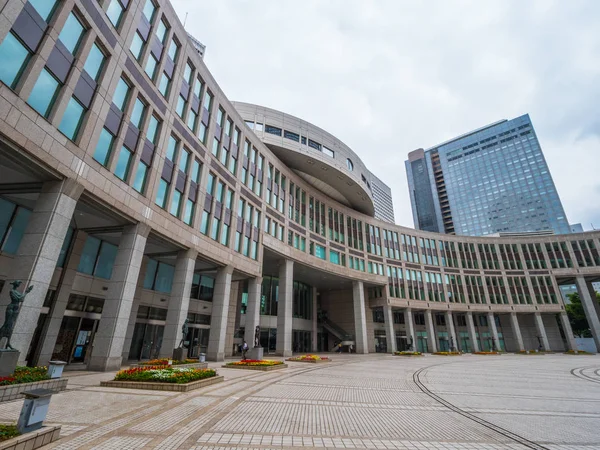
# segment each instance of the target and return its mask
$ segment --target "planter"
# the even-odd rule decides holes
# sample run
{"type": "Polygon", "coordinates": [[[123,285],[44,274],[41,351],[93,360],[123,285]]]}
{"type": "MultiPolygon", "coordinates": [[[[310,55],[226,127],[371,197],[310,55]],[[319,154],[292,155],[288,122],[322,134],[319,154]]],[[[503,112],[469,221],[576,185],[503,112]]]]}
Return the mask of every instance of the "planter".
{"type": "Polygon", "coordinates": [[[232,365],[223,365],[222,368],[233,369],[253,370],[258,371],[271,371],[286,368],[289,366],[286,364],[277,364],[279,365],[267,366],[254,366],[232,365]]]}
{"type": "Polygon", "coordinates": [[[478,352],[472,352],[472,354],[477,355],[498,355],[501,353],[497,352],[489,352],[482,351],[478,352]]]}
{"type": "Polygon", "coordinates": [[[584,351],[566,351],[568,352],[564,352],[564,354],[571,355],[595,355],[595,353],[588,352],[584,351]]]}
{"type": "Polygon", "coordinates": [[[423,354],[419,352],[396,352],[395,351],[394,356],[414,357],[418,357],[423,356],[423,354]]]}
{"type": "Polygon", "coordinates": [[[16,384],[4,386],[0,386],[0,403],[21,398],[21,393],[35,389],[47,389],[55,391],[65,391],[69,379],[63,378],[58,378],[56,379],[52,379],[29,383],[16,384]]]}
{"type": "Polygon", "coordinates": [[[179,384],[175,383],[151,382],[125,381],[106,381],[99,383],[103,387],[112,387],[134,389],[153,390],[182,392],[186,392],[225,381],[223,376],[216,376],[188,383],[179,384]]]}
{"type": "Polygon", "coordinates": [[[33,450],[49,444],[59,439],[61,426],[45,426],[40,429],[29,433],[24,434],[8,440],[0,442],[0,450],[11,450],[24,449],[33,450]]]}
{"type": "MultiPolygon", "coordinates": [[[[178,368],[189,368],[200,369],[204,369],[208,367],[208,363],[204,362],[200,362],[196,363],[185,364],[173,365],[169,367],[178,368]]],[[[131,367],[149,367],[149,365],[139,364],[132,364],[131,367]]]]}
{"type": "Polygon", "coordinates": [[[300,360],[288,359],[285,361],[295,362],[308,363],[312,363],[316,364],[321,363],[329,363],[333,360],[328,359],[314,360],[300,360]]]}
{"type": "Polygon", "coordinates": [[[448,356],[459,356],[462,354],[458,352],[434,352],[433,355],[448,356]]]}

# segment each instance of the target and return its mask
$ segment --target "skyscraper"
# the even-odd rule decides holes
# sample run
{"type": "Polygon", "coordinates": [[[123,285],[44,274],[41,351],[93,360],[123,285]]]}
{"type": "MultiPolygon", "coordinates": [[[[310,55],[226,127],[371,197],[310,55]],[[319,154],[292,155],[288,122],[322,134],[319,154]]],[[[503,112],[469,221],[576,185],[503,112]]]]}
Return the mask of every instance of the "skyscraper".
{"type": "Polygon", "coordinates": [[[558,234],[569,233],[570,227],[529,116],[527,114],[511,120],[503,120],[475,130],[425,150],[419,149],[409,153],[406,167],[415,227],[422,230],[453,234],[479,236],[505,232],[530,232],[551,230],[558,234]]]}

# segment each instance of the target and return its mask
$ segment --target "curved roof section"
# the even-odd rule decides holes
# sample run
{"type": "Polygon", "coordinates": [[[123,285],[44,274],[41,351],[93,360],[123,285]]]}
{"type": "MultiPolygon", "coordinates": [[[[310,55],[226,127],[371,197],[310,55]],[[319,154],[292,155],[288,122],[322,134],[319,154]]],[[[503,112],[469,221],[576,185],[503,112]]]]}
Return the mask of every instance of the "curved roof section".
{"type": "Polygon", "coordinates": [[[374,216],[375,208],[369,180],[371,174],[356,153],[334,136],[320,128],[294,116],[267,107],[241,102],[232,102],[246,123],[263,142],[289,167],[314,187],[335,200],[367,215],[374,216]]]}

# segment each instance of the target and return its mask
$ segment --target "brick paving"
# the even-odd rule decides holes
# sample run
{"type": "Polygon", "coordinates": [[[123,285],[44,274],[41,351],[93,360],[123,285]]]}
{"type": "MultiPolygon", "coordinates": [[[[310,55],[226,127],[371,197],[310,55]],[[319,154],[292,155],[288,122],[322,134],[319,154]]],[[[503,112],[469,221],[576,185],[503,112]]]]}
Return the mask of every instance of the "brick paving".
{"type": "MultiPolygon", "coordinates": [[[[349,448],[419,450],[429,449],[452,450],[519,450],[529,448],[553,450],[600,450],[600,357],[556,355],[537,357],[506,355],[495,357],[481,356],[402,358],[385,355],[335,355],[335,361],[327,365],[290,364],[289,368],[269,374],[222,368],[213,363],[226,382],[187,393],[135,390],[99,387],[99,382],[111,379],[111,373],[68,372],[69,389],[53,397],[47,422],[63,426],[60,440],[43,448],[61,450],[82,449],[127,450],[131,449],[194,450],[344,449],[349,448]],[[415,372],[421,369],[417,378],[431,393],[424,393],[414,380],[415,372]]],[[[16,421],[22,404],[20,400],[0,404],[0,422],[16,421]]]]}

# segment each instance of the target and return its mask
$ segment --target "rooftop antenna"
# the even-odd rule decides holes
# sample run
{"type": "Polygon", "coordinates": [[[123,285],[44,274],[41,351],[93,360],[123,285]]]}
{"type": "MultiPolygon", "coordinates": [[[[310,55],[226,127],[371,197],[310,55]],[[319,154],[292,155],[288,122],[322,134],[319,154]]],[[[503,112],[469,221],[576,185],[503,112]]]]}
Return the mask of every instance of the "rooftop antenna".
{"type": "Polygon", "coordinates": [[[188,14],[188,12],[186,12],[183,25],[184,26],[184,30],[186,25],[188,14]]]}

